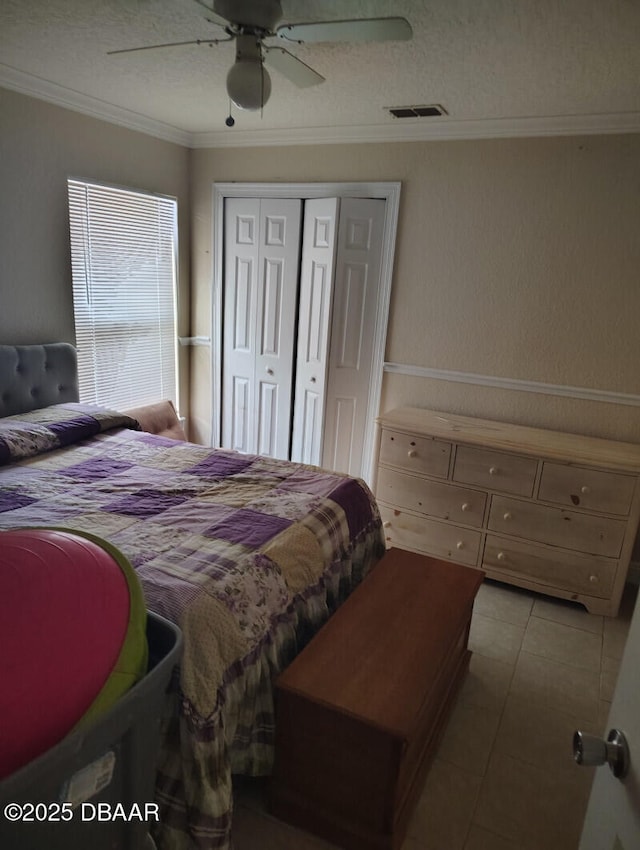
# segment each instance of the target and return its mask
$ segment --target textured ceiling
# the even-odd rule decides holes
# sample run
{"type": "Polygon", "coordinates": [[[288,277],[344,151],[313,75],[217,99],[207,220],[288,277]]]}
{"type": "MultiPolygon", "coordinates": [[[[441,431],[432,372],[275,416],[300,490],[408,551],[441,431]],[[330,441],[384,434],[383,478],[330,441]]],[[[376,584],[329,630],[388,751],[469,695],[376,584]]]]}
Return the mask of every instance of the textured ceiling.
{"type": "Polygon", "coordinates": [[[106,51],[161,42],[215,37],[221,30],[206,21],[206,10],[195,0],[2,0],[0,7],[0,84],[93,112],[147,123],[193,140],[225,134],[225,138],[248,131],[326,135],[326,130],[356,138],[359,129],[400,124],[383,110],[385,106],[439,102],[449,113],[440,123],[597,116],[604,127],[608,116],[640,117],[640,3],[636,0],[349,0],[282,0],[284,21],[325,20],[358,17],[404,16],[410,21],[415,35],[411,42],[290,46],[292,51],[326,78],[324,84],[302,91],[272,70],[272,96],[261,114],[234,110],[236,128],[227,131],[223,123],[230,110],[224,81],[235,56],[233,42],[216,46],[189,46],[113,56],[106,51]]]}

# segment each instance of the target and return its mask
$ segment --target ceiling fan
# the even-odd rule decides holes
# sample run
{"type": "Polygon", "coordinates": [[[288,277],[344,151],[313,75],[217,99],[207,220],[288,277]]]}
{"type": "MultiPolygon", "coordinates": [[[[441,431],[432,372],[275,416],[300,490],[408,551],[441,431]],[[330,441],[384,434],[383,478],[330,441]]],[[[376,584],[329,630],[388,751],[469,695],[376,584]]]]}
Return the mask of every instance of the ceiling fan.
{"type": "Polygon", "coordinates": [[[109,51],[109,55],[159,48],[189,45],[216,45],[223,42],[236,40],[236,59],[228,73],[226,83],[229,97],[238,108],[248,110],[262,109],[271,95],[271,80],[265,64],[278,71],[301,89],[324,82],[326,79],[278,43],[303,44],[325,42],[353,42],[399,40],[409,40],[412,36],[412,29],[407,19],[396,17],[326,21],[294,24],[279,23],[283,16],[280,0],[214,0],[212,9],[204,0],[196,0],[212,15],[206,19],[223,28],[225,35],[220,38],[208,38],[109,51]]]}

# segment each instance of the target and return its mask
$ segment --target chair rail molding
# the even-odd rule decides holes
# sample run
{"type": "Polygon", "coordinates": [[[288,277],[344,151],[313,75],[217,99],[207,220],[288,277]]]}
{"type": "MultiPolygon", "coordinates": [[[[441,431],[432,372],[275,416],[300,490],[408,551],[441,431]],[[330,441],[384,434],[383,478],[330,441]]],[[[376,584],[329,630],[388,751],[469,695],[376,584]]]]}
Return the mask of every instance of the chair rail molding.
{"type": "Polygon", "coordinates": [[[405,375],[452,382],[549,395],[629,406],[640,406],[640,395],[555,384],[533,381],[490,376],[480,374],[433,368],[393,362],[385,362],[383,368],[386,373],[405,375]]]}

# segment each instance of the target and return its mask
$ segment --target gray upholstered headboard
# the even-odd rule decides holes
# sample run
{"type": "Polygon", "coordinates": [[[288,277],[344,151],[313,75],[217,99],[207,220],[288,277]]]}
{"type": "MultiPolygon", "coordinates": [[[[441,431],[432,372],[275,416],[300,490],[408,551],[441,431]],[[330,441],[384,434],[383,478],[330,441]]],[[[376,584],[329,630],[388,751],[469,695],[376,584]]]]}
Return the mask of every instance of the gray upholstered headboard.
{"type": "Polygon", "coordinates": [[[77,358],[75,348],[67,343],[52,343],[40,345],[0,345],[0,417],[21,413],[59,403],[78,400],[77,358]]]}

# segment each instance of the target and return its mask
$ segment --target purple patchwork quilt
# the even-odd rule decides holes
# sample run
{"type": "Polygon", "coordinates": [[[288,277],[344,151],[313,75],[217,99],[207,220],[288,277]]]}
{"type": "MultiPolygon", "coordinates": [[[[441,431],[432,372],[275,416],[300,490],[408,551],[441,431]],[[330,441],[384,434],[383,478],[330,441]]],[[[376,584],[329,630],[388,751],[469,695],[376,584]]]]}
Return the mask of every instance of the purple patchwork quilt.
{"type": "Polygon", "coordinates": [[[141,580],[148,608],[176,622],[183,630],[184,652],[175,696],[176,706],[161,756],[157,788],[163,823],[154,837],[160,849],[229,848],[232,811],[231,774],[266,775],[271,770],[273,725],[272,680],[354,587],[384,551],[380,519],[373,497],[363,481],[298,464],[202,447],[136,431],[137,423],[124,415],[86,405],[66,404],[0,420],[0,528],[53,525],[92,532],[110,541],[129,558],[141,580]]]}

